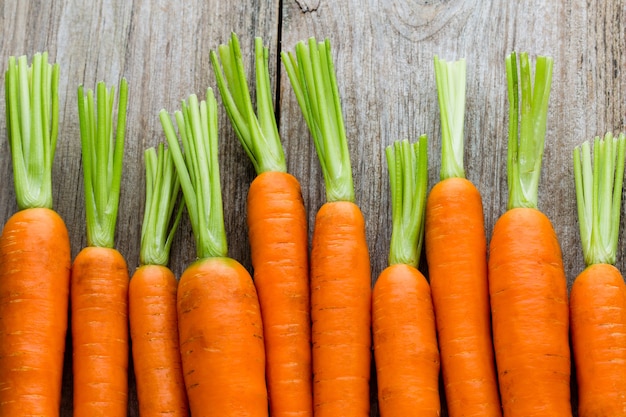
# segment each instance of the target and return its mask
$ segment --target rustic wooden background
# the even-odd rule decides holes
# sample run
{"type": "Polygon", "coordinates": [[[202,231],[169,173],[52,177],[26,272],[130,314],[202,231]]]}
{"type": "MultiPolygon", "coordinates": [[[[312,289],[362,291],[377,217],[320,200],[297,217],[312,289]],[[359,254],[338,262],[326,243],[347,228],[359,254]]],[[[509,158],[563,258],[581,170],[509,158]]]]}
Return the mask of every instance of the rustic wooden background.
{"type": "MultiPolygon", "coordinates": [[[[373,280],[386,264],[390,232],[389,186],[383,148],[396,139],[415,139],[424,132],[430,136],[430,184],[437,182],[439,167],[439,116],[433,68],[433,55],[449,60],[467,58],[467,95],[465,160],[467,176],[482,191],[488,237],[497,218],[505,209],[507,194],[506,175],[507,101],[504,56],[512,50],[553,56],[554,72],[538,205],[553,222],[561,242],[569,283],[583,267],[576,214],[571,154],[574,146],[608,130],[623,130],[626,118],[626,28],[626,3],[622,0],[598,1],[399,0],[339,1],[310,0],[192,1],[150,0],[44,1],[4,0],[0,9],[0,62],[6,63],[9,56],[48,50],[52,61],[60,63],[60,133],[54,169],[54,206],[67,222],[75,255],[86,243],[76,90],[80,83],[92,89],[98,80],[116,84],[122,76],[128,78],[130,91],[123,187],[119,212],[117,245],[132,269],[138,265],[140,220],[143,213],[143,150],[164,140],[157,113],[163,108],[173,111],[192,92],[204,97],[205,89],[215,85],[208,52],[227,40],[231,30],[239,34],[247,67],[251,74],[253,36],[261,36],[270,48],[271,78],[276,90],[276,110],[290,170],[301,182],[310,220],[324,200],[324,185],[313,145],[278,55],[280,50],[292,51],[296,42],[312,36],[331,38],[352,161],[357,200],[366,217],[373,280]]],[[[226,225],[231,256],[251,267],[244,215],[246,194],[254,172],[220,104],[220,154],[226,225]]],[[[0,104],[0,222],[4,222],[16,209],[2,100],[0,104]]],[[[196,254],[189,224],[183,222],[171,254],[173,270],[180,273],[196,254]]],[[[68,360],[62,416],[71,416],[71,371],[68,360]]],[[[622,233],[617,267],[626,266],[626,241],[622,233]]],[[[137,416],[136,396],[132,390],[128,415],[137,416]]],[[[371,416],[377,415],[375,399],[371,416]]]]}

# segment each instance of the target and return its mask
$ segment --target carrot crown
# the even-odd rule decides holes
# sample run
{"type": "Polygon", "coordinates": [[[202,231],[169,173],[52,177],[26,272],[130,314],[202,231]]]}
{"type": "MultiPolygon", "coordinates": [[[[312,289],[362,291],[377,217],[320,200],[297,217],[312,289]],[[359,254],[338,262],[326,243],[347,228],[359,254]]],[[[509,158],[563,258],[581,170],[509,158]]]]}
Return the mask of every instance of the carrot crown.
{"type": "Polygon", "coordinates": [[[268,66],[269,49],[263,46],[261,38],[255,38],[255,55],[257,116],[254,111],[247,83],[239,42],[236,34],[232,33],[230,41],[218,47],[219,56],[223,67],[222,72],[216,51],[211,51],[210,56],[216,76],[217,84],[228,115],[240,141],[252,162],[257,174],[270,171],[277,172],[286,172],[286,164],[282,145],[276,124],[272,99],[268,66]]]}
{"type": "Polygon", "coordinates": [[[116,131],[114,135],[113,120],[113,112],[115,91],[114,87],[107,88],[103,81],[97,84],[97,102],[95,103],[92,89],[87,90],[86,97],[82,84],[78,89],[78,109],[80,125],[81,142],[87,224],[87,242],[89,246],[112,248],[114,244],[115,231],[118,211],[124,151],[124,137],[126,120],[127,98],[127,81],[123,78],[120,84],[118,102],[116,131]]]}
{"type": "Polygon", "coordinates": [[[168,265],[172,240],[181,218],[184,206],[181,202],[177,204],[180,189],[180,185],[170,152],[160,143],[157,150],[153,147],[145,150],[144,154],[146,173],[146,197],[141,236],[140,261],[141,265],[168,265]]]}
{"type": "Polygon", "coordinates": [[[51,175],[56,146],[58,130],[58,114],[59,102],[58,98],[59,64],[48,64],[48,56],[46,52],[35,54],[32,58],[32,64],[28,65],[26,56],[10,57],[5,76],[5,91],[7,132],[12,158],[16,199],[19,210],[38,207],[52,208],[52,196],[51,175]]]}
{"type": "Polygon", "coordinates": [[[428,175],[428,161],[427,136],[423,134],[415,144],[409,144],[408,140],[398,141],[386,148],[386,155],[389,173],[392,202],[392,231],[389,258],[389,264],[404,264],[416,267],[418,265],[423,243],[426,199],[428,175]]]}
{"type": "Polygon", "coordinates": [[[590,147],[590,143],[586,141],[580,146],[575,147],[573,154],[575,183],[580,232],[583,253],[586,265],[598,264],[602,263],[614,265],[616,261],[616,257],[619,229],[625,158],[626,137],[622,132],[617,139],[610,132],[605,135],[604,140],[599,137],[594,138],[593,167],[590,147]]]}
{"type": "Polygon", "coordinates": [[[223,212],[218,159],[218,133],[217,104],[212,88],[207,88],[206,101],[198,102],[197,95],[191,94],[187,101],[182,101],[182,111],[176,111],[175,116],[185,155],[183,155],[172,121],[166,110],[161,110],[160,118],[178,175],[196,242],[198,259],[227,256],[227,245],[223,217],[223,212]]]}
{"type": "Polygon", "coordinates": [[[518,76],[517,56],[514,52],[506,57],[507,77],[508,81],[509,111],[508,168],[508,183],[509,193],[508,208],[524,207],[537,208],[538,189],[545,138],[546,124],[551,83],[553,61],[551,57],[537,56],[536,63],[534,85],[531,85],[531,69],[527,53],[521,53],[519,57],[519,74],[518,76]],[[521,87],[521,99],[519,93],[521,87]]]}
{"type": "Polygon", "coordinates": [[[435,56],[434,61],[435,72],[441,119],[442,151],[442,159],[440,175],[441,180],[449,178],[465,178],[463,159],[464,147],[463,138],[466,90],[466,63],[464,59],[451,62],[444,61],[435,56]]]}
{"type": "Polygon", "coordinates": [[[308,44],[301,40],[295,47],[295,56],[290,53],[281,52],[281,57],[286,69],[292,86],[306,122],[312,135],[325,180],[327,201],[355,201],[350,158],[345,131],[339,94],[329,39],[318,43],[315,38],[309,38],[308,44]]]}

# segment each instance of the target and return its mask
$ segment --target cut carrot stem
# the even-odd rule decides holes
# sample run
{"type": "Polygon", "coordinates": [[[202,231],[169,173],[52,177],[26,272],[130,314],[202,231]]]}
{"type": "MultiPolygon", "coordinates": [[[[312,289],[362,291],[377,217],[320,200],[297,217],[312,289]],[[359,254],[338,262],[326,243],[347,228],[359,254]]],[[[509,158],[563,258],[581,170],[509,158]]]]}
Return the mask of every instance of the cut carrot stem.
{"type": "Polygon", "coordinates": [[[492,341],[487,270],[487,251],[482,200],[478,189],[466,178],[463,163],[464,140],[463,133],[465,102],[465,83],[466,65],[465,60],[447,62],[435,57],[435,71],[441,118],[442,146],[440,180],[432,189],[428,197],[426,208],[426,253],[438,334],[447,407],[450,416],[502,416],[492,341]]]}
{"type": "Polygon", "coordinates": [[[258,293],[263,322],[266,357],[266,371],[271,415],[275,417],[312,416],[311,341],[307,220],[300,184],[295,177],[286,172],[286,163],[275,120],[268,68],[268,50],[259,38],[255,38],[255,57],[257,114],[253,109],[238,39],[233,33],[229,42],[210,54],[223,102],[238,138],[258,173],[249,188],[247,220],[255,283],[258,293]]]}
{"type": "Polygon", "coordinates": [[[52,208],[52,166],[56,147],[58,124],[58,98],[59,64],[49,64],[46,52],[35,54],[29,66],[26,56],[10,57],[5,76],[5,97],[7,132],[12,161],[15,193],[19,210],[6,221],[0,237],[0,416],[37,415],[58,416],[60,411],[63,365],[68,318],[69,285],[71,256],[68,232],[64,221],[52,208]]]}
{"type": "Polygon", "coordinates": [[[127,99],[127,82],[122,78],[119,90],[116,131],[113,125],[114,86],[108,89],[103,82],[98,82],[96,102],[91,89],[84,92],[82,85],[78,89],[78,99],[87,222],[87,245],[76,257],[72,266],[71,287],[72,338],[73,348],[73,388],[74,416],[126,416],[128,400],[128,287],[129,275],[125,259],[114,247],[115,231],[121,182],[127,99]]]}
{"type": "Polygon", "coordinates": [[[181,184],[185,202],[196,240],[198,260],[187,268],[180,279],[177,297],[177,310],[180,347],[184,379],[191,413],[194,417],[235,415],[246,416],[268,416],[268,403],[265,376],[265,355],[262,320],[257,294],[251,276],[241,264],[227,256],[227,245],[224,226],[218,159],[217,104],[212,90],[207,88],[207,100],[200,103],[194,94],[182,103],[182,110],[174,113],[185,152],[184,156],[173,124],[166,110],[160,111],[160,118],[181,184]]]}
{"type": "Polygon", "coordinates": [[[578,416],[583,417],[624,415],[626,410],[626,287],[622,274],[615,266],[619,229],[625,159],[626,137],[622,133],[617,138],[608,132],[603,139],[595,137],[593,148],[593,169],[590,143],[586,142],[574,149],[574,171],[581,240],[586,267],[575,279],[570,292],[570,310],[572,346],[575,363],[578,398],[578,416]]]}

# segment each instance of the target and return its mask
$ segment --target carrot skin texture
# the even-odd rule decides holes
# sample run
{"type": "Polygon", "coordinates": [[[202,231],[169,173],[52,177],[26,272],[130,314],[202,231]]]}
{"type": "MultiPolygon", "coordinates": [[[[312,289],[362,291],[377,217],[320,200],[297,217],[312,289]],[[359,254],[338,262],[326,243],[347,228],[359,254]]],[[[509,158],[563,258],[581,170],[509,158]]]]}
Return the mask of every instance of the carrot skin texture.
{"type": "Polygon", "coordinates": [[[626,415],[626,286],[619,270],[610,264],[596,264],[588,267],[574,280],[570,295],[570,309],[572,342],[578,386],[578,416],[583,417],[622,416],[626,415]]]}
{"type": "Polygon", "coordinates": [[[437,183],[432,189],[427,200],[425,234],[425,244],[431,290],[436,319],[448,413],[451,417],[460,416],[486,416],[498,417],[502,415],[498,389],[491,331],[491,322],[487,273],[487,250],[481,194],[471,182],[463,178],[448,178],[437,183]]]}
{"type": "Polygon", "coordinates": [[[32,208],[19,211],[7,220],[0,238],[0,357],[0,416],[59,416],[60,409],[64,351],[68,320],[68,306],[71,257],[69,237],[65,223],[57,213],[47,208],[32,208]]]}
{"type": "Polygon", "coordinates": [[[372,294],[372,320],[374,351],[377,374],[379,407],[380,415],[384,417],[419,416],[440,416],[441,410],[439,391],[439,379],[440,361],[430,287],[424,276],[414,267],[403,264],[395,264],[382,271],[375,284],[372,294]]]}
{"type": "Polygon", "coordinates": [[[127,415],[128,387],[129,336],[128,323],[128,295],[129,277],[126,261],[116,249],[99,247],[85,247],[76,257],[72,266],[71,287],[72,338],[73,342],[73,384],[74,417],[89,416],[125,417],[127,415]]]}
{"type": "Polygon", "coordinates": [[[570,387],[569,311],[566,282],[559,243],[555,232],[549,219],[537,209],[525,208],[515,208],[508,211],[496,221],[490,245],[489,272],[489,284],[492,314],[494,344],[504,415],[508,417],[523,416],[571,416],[570,387]]]}
{"type": "Polygon", "coordinates": [[[144,417],[157,416],[187,417],[189,413],[181,365],[177,320],[176,299],[178,282],[172,271],[168,267],[157,265],[143,265],[134,272],[129,285],[129,318],[133,360],[140,415],[144,417]]]}
{"type": "Polygon", "coordinates": [[[218,416],[235,416],[247,417],[268,416],[268,404],[265,377],[265,360],[262,321],[256,290],[249,273],[241,264],[231,258],[217,257],[197,261],[186,269],[179,282],[177,300],[180,346],[184,377],[191,413],[195,417],[218,416]]]}
{"type": "Polygon", "coordinates": [[[248,195],[248,225],[255,285],[257,289],[262,316],[265,345],[267,384],[271,412],[274,417],[312,416],[312,394],[311,343],[307,218],[299,182],[291,174],[278,172],[266,172],[257,176],[251,184],[248,195]]]}
{"type": "Polygon", "coordinates": [[[311,295],[314,413],[315,417],[358,416],[369,416],[369,383],[371,367],[371,280],[370,263],[363,216],[357,205],[349,201],[326,202],[317,213],[311,252],[311,295]]]}

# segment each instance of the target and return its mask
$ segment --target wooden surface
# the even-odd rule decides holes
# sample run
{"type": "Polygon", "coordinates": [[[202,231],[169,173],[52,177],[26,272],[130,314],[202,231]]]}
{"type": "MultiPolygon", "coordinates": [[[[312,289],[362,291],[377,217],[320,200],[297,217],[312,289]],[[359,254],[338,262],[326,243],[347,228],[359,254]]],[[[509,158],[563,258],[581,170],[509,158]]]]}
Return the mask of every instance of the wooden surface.
{"type": "MultiPolygon", "coordinates": [[[[574,145],[610,130],[622,130],[626,119],[626,30],[626,4],[620,0],[599,1],[409,0],[329,1],[319,0],[187,1],[149,0],[45,1],[5,0],[0,8],[0,60],[5,66],[9,56],[48,50],[52,61],[60,63],[60,132],[54,169],[54,206],[68,224],[74,256],[86,243],[76,90],[80,83],[91,89],[99,79],[111,84],[126,76],[130,87],[124,179],[119,213],[117,245],[132,269],[138,264],[140,221],[143,211],[143,150],[164,140],[157,112],[162,108],[174,111],[191,92],[203,97],[207,87],[216,87],[208,52],[227,40],[231,30],[239,34],[247,67],[251,71],[253,36],[261,36],[270,48],[271,78],[276,90],[276,108],[290,172],[301,180],[311,223],[326,194],[315,151],[283,68],[278,59],[279,50],[292,51],[296,42],[311,36],[331,38],[352,161],[357,200],[366,217],[373,278],[385,267],[390,234],[389,186],[383,148],[398,138],[414,140],[423,132],[430,136],[430,185],[439,180],[439,116],[433,69],[433,55],[449,60],[467,58],[467,92],[465,164],[468,177],[482,191],[488,237],[497,218],[504,212],[507,198],[506,171],[507,105],[504,56],[513,50],[553,56],[554,72],[538,206],[551,218],[561,242],[569,283],[583,267],[576,214],[571,155],[574,145]]],[[[220,104],[220,154],[226,225],[231,256],[251,268],[245,221],[245,198],[254,171],[237,139],[220,104]]],[[[0,104],[0,223],[16,210],[3,100],[0,104]]],[[[172,267],[178,274],[196,256],[190,226],[185,220],[172,249],[172,267]]],[[[68,361],[62,416],[71,416],[71,371],[68,361]]],[[[623,271],[626,264],[625,239],[621,231],[617,266],[623,271]]],[[[131,390],[129,416],[137,416],[135,392],[131,390]]]]}

